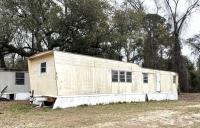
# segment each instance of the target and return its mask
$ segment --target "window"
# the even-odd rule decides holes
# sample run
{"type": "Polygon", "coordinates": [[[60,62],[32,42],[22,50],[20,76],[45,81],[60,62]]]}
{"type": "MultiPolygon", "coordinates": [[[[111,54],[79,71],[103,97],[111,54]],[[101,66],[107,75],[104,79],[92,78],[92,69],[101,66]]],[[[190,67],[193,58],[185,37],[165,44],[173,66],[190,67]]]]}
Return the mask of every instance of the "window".
{"type": "Polygon", "coordinates": [[[143,83],[148,83],[148,74],[147,73],[143,73],[143,83]]]}
{"type": "Polygon", "coordinates": [[[118,71],[113,70],[112,73],[112,82],[118,82],[118,71]]]}
{"type": "Polygon", "coordinates": [[[173,82],[175,85],[176,81],[176,75],[173,75],[173,82]]]}
{"type": "Polygon", "coordinates": [[[46,62],[42,63],[41,64],[41,73],[46,73],[46,62]]]}
{"type": "Polygon", "coordinates": [[[131,84],[132,80],[132,72],[126,72],[126,82],[130,82],[131,84]]]}
{"type": "Polygon", "coordinates": [[[125,82],[125,72],[124,71],[120,71],[120,82],[125,82]]]}
{"type": "Polygon", "coordinates": [[[128,72],[122,71],[112,70],[112,82],[124,82],[131,83],[132,81],[132,72],[128,72]]]}
{"type": "Polygon", "coordinates": [[[15,79],[16,83],[15,81],[16,85],[24,85],[25,77],[24,73],[16,73],[16,81],[15,79]]]}

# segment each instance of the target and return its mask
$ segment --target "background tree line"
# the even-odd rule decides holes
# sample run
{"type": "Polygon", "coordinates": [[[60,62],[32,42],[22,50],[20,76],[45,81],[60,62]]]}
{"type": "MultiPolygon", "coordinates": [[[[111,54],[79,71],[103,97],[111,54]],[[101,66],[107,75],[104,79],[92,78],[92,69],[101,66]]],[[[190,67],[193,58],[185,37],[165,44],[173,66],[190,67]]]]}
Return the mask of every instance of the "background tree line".
{"type": "MultiPolygon", "coordinates": [[[[199,8],[199,0],[193,0],[188,3],[184,13],[179,13],[178,8],[181,0],[160,0],[162,1],[153,0],[157,8],[157,12],[152,14],[145,10],[143,1],[137,0],[124,0],[120,5],[106,0],[0,0],[0,64],[1,68],[27,69],[27,65],[26,58],[37,53],[49,50],[57,50],[88,55],[118,60],[125,60],[128,62],[140,64],[144,67],[163,70],[174,71],[179,73],[179,77],[180,89],[183,91],[200,91],[200,70],[199,68],[200,58],[197,64],[193,64],[187,57],[182,56],[181,51],[183,42],[181,39],[181,35],[184,25],[191,14],[199,8]],[[164,17],[159,14],[159,10],[165,10],[166,16],[164,17]]],[[[199,37],[197,34],[195,37],[187,40],[187,44],[189,44],[196,55],[199,55],[200,48],[199,37]]]]}

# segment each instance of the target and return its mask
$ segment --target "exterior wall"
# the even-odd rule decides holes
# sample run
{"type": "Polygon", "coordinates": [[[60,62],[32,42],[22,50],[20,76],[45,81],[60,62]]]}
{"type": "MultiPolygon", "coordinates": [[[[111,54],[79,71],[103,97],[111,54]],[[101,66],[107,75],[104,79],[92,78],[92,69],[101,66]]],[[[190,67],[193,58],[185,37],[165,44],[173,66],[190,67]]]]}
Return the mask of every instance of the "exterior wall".
{"type": "Polygon", "coordinates": [[[49,96],[55,96],[57,95],[56,78],[55,67],[53,54],[50,55],[37,57],[38,58],[29,59],[28,62],[29,72],[30,80],[31,90],[34,90],[34,95],[49,96]],[[40,68],[42,62],[46,62],[47,66],[46,71],[47,69],[46,73],[41,73],[41,66],[40,68]]]}
{"type": "Polygon", "coordinates": [[[178,100],[177,90],[178,80],[178,76],[175,84],[173,84],[173,75],[177,75],[176,73],[164,71],[154,70],[142,68],[135,64],[111,60],[92,57],[88,56],[78,55],[68,53],[52,51],[52,55],[46,54],[38,55],[30,59],[29,60],[29,69],[31,86],[31,90],[34,90],[36,96],[34,101],[37,102],[43,101],[40,96],[49,96],[58,97],[54,105],[54,108],[61,108],[72,107],[84,104],[93,105],[102,103],[105,104],[113,102],[122,102],[141,101],[145,101],[147,95],[149,100],[178,100]],[[112,70],[125,71],[132,72],[132,83],[112,82],[112,70]],[[47,62],[47,74],[41,76],[40,69],[40,64],[43,62],[47,62]],[[148,73],[148,83],[143,83],[143,73],[148,73]],[[159,83],[160,87],[159,92],[157,89],[159,83]],[[158,81],[158,73],[160,78],[158,81]]]}
{"type": "Polygon", "coordinates": [[[29,74],[27,72],[21,71],[7,71],[1,70],[0,73],[0,91],[1,91],[7,86],[8,86],[3,95],[2,96],[2,97],[10,99],[10,94],[14,94],[14,100],[28,100],[30,96],[29,90],[30,91],[29,74]],[[16,72],[21,72],[19,73],[23,72],[24,74],[24,85],[16,85],[16,72]]]}
{"type": "MultiPolygon", "coordinates": [[[[5,92],[6,93],[26,93],[30,91],[30,89],[29,76],[27,72],[23,72],[25,73],[25,79],[24,83],[25,81],[24,85],[16,85],[15,78],[15,73],[19,71],[14,72],[10,71],[0,71],[0,91],[1,91],[6,87],[4,86],[8,86],[8,87],[5,92]]],[[[21,72],[20,70],[19,72],[21,72]]]]}
{"type": "Polygon", "coordinates": [[[169,93],[177,93],[177,87],[178,83],[174,84],[172,80],[175,73],[163,71],[154,70],[142,68],[135,64],[133,64],[122,62],[92,57],[60,52],[54,52],[55,60],[55,64],[57,75],[58,96],[68,96],[85,95],[108,94],[133,94],[135,93],[140,94],[169,93]],[[111,72],[112,70],[127,71],[132,71],[132,83],[112,82],[111,72]],[[160,73],[160,88],[161,88],[159,92],[156,91],[157,81],[156,73],[160,73]],[[143,73],[148,73],[148,83],[143,83],[143,73]]]}
{"type": "Polygon", "coordinates": [[[141,70],[139,66],[134,64],[130,64],[122,62],[103,59],[85,56],[77,55],[66,53],[58,52],[54,52],[55,60],[55,64],[57,75],[57,84],[59,92],[58,91],[58,96],[65,96],[84,95],[105,94],[122,94],[137,93],[141,93],[141,82],[139,81],[142,81],[141,77],[137,77],[140,73],[139,71],[141,70]],[[112,82],[111,75],[111,71],[113,70],[128,71],[133,71],[132,75],[133,79],[132,77],[133,82],[131,83],[122,83],[118,82],[116,83],[112,82]]]}

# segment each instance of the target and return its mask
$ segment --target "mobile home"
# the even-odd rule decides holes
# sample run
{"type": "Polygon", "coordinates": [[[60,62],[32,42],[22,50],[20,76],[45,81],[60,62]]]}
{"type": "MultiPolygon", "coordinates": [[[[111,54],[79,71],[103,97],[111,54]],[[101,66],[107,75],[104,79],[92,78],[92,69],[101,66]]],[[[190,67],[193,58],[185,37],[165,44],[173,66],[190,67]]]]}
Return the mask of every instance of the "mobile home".
{"type": "Polygon", "coordinates": [[[0,96],[11,100],[28,100],[30,96],[29,90],[30,92],[29,77],[28,72],[24,71],[8,70],[1,69],[0,72],[0,96]]]}
{"type": "Polygon", "coordinates": [[[85,104],[89,105],[104,104],[112,103],[117,102],[131,102],[138,101],[144,102],[147,98],[150,100],[177,100],[178,98],[177,92],[178,80],[178,75],[173,72],[146,69],[132,63],[118,61],[94,57],[74,54],[56,51],[49,51],[40,53],[30,57],[28,60],[29,73],[30,79],[30,85],[31,89],[34,93],[34,102],[37,103],[41,101],[46,100],[50,97],[55,98],[54,108],[61,108],[72,107],[85,104]]]}

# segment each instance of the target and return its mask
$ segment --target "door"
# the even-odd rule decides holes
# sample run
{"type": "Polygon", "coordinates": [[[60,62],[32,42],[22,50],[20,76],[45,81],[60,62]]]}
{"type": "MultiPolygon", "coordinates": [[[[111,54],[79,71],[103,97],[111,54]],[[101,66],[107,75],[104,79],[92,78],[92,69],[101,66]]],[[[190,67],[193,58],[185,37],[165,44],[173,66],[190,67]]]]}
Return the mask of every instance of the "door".
{"type": "Polygon", "coordinates": [[[160,73],[156,73],[156,91],[159,92],[161,91],[161,84],[160,77],[160,73]]]}

